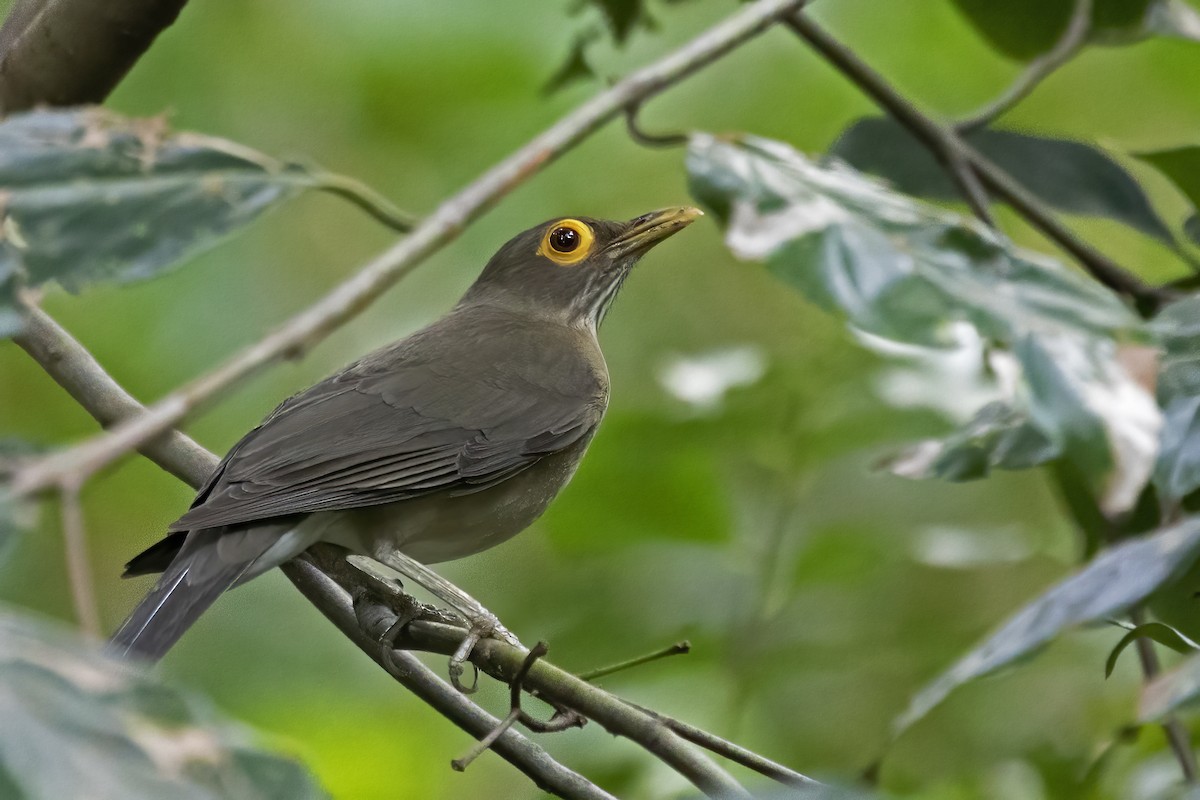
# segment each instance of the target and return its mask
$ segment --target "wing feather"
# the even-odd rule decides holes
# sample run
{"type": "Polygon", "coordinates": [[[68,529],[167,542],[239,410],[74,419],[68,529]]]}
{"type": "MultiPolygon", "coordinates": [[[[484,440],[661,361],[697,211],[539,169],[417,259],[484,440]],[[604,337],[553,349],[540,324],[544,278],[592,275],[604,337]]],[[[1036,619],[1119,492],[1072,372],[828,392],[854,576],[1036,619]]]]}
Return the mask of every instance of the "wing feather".
{"type": "Polygon", "coordinates": [[[236,444],[201,491],[191,510],[170,527],[174,531],[217,527],[298,514],[346,509],[396,502],[439,491],[461,494],[485,489],[590,436],[601,419],[607,399],[607,380],[602,361],[580,357],[580,342],[569,338],[575,333],[486,318],[472,321],[471,336],[433,336],[436,326],[378,352],[280,405],[264,422],[236,444]]]}

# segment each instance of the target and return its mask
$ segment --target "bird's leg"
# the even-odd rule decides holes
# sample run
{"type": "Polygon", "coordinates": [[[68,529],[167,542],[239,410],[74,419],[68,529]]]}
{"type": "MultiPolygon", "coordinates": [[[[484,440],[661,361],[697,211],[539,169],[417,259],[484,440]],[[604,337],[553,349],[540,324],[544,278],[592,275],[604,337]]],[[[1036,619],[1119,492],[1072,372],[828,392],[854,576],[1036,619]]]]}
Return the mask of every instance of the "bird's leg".
{"type": "Polygon", "coordinates": [[[350,556],[346,558],[346,565],[368,578],[369,583],[356,589],[354,599],[355,613],[363,630],[378,638],[380,643],[390,648],[394,648],[405,627],[414,620],[426,620],[464,628],[464,622],[456,612],[448,611],[419,601],[407,592],[399,579],[383,574],[378,563],[366,558],[350,556]]]}
{"type": "MultiPolygon", "coordinates": [[[[451,682],[460,692],[472,693],[476,686],[467,687],[461,683],[463,665],[480,639],[487,637],[497,638],[516,646],[521,646],[519,640],[500,623],[499,619],[474,598],[424,565],[401,553],[396,552],[383,555],[379,560],[387,566],[407,577],[450,606],[467,620],[469,626],[467,634],[456,651],[450,659],[448,671],[451,682]]],[[[350,556],[351,563],[362,557],[350,556]]]]}

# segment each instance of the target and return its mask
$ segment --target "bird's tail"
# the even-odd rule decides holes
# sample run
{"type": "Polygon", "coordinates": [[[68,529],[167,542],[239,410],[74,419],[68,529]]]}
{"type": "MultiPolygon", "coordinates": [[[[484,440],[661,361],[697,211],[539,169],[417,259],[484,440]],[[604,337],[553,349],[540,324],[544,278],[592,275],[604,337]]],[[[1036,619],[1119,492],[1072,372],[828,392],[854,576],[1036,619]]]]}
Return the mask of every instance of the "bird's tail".
{"type": "Polygon", "coordinates": [[[160,659],[212,603],[227,589],[236,584],[271,543],[264,540],[262,548],[251,548],[257,552],[246,552],[243,547],[234,559],[218,541],[223,531],[214,529],[189,532],[179,551],[151,590],[142,600],[112,637],[111,644],[119,653],[153,661],[160,659]]]}

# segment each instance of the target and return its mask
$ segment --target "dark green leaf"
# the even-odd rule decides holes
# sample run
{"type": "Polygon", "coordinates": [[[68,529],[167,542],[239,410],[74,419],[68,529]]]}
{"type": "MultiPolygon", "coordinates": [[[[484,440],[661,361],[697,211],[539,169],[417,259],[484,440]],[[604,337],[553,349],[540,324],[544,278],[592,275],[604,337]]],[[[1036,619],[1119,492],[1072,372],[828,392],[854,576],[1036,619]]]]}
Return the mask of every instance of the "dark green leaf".
{"type": "Polygon", "coordinates": [[[1174,576],[1187,569],[1200,554],[1200,519],[1190,518],[1177,525],[1117,546],[1103,553],[1079,572],[1060,582],[1016,614],[998,630],[920,692],[893,725],[893,735],[898,737],[940,703],[958,686],[993,672],[1033,653],[1068,629],[1116,615],[1139,602],[1174,576]]]}
{"type": "Polygon", "coordinates": [[[547,81],[543,88],[543,93],[552,94],[575,82],[592,78],[596,76],[586,59],[586,47],[594,37],[594,33],[584,33],[577,37],[565,61],[547,81]]]}
{"type": "Polygon", "coordinates": [[[1200,649],[1199,645],[1174,628],[1161,622],[1148,622],[1129,629],[1113,648],[1106,660],[1105,671],[1106,678],[1110,677],[1120,656],[1125,649],[1136,640],[1140,638],[1148,638],[1180,653],[1187,654],[1200,649]]]}
{"type": "Polygon", "coordinates": [[[1060,455],[1061,450],[1030,422],[1027,415],[1002,402],[992,402],[980,409],[972,420],[953,434],[941,440],[928,440],[910,448],[884,465],[895,473],[910,478],[939,478],[952,481],[970,480],[984,477],[993,469],[1023,469],[1045,463],[1060,455]]]}
{"type": "Polygon", "coordinates": [[[1147,684],[1143,689],[1139,705],[1139,720],[1145,722],[1158,720],[1200,696],[1200,653],[1189,657],[1173,668],[1160,674],[1147,684]]]}
{"type": "Polygon", "coordinates": [[[639,24],[646,24],[649,18],[641,0],[588,0],[599,8],[612,30],[614,38],[618,44],[622,44],[639,24]]]}
{"type": "Polygon", "coordinates": [[[1193,214],[1184,221],[1183,226],[1184,233],[1195,243],[1200,244],[1200,214],[1193,214]]]}
{"type": "MultiPolygon", "coordinates": [[[[1175,238],[1134,177],[1102,151],[1085,143],[982,128],[965,137],[972,145],[1052,207],[1072,213],[1102,217],[1118,221],[1172,246],[1175,238]]],[[[844,131],[829,151],[861,170],[883,177],[906,194],[945,200],[961,200],[961,193],[929,150],[889,118],[866,118],[856,121],[844,131]]]]}
{"type": "Polygon", "coordinates": [[[170,797],[191,800],[215,800],[232,797],[287,800],[327,797],[313,779],[300,765],[256,748],[246,731],[219,720],[207,704],[166,687],[94,646],[87,646],[61,632],[10,611],[0,610],[0,757],[0,784],[18,788],[18,797],[135,800],[170,797]]]}
{"type": "MultiPolygon", "coordinates": [[[[733,140],[694,135],[688,159],[692,193],[727,223],[726,244],[739,257],[765,261],[775,273],[827,309],[844,313],[856,327],[895,341],[925,346],[953,345],[952,323],[968,322],[983,340],[1012,350],[1024,371],[1026,408],[1018,407],[1038,433],[1088,475],[1108,512],[1128,509],[1151,474],[1161,414],[1150,396],[1117,361],[1117,338],[1145,336],[1140,323],[1110,291],[1048,259],[1018,250],[972,220],[892,191],[839,162],[818,165],[781,143],[750,137],[733,140]]],[[[944,466],[962,478],[985,471],[977,463],[944,466]]]]}
{"type": "Polygon", "coordinates": [[[1135,153],[1136,157],[1149,163],[1171,180],[1178,189],[1190,200],[1194,207],[1200,208],[1200,146],[1187,146],[1151,152],[1135,153]]]}
{"type": "Polygon", "coordinates": [[[351,200],[381,220],[404,227],[403,214],[352,181],[286,164],[227,141],[188,133],[169,134],[162,119],[127,120],[99,108],[38,111],[10,116],[0,126],[0,324],[11,316],[11,290],[17,276],[31,287],[53,280],[73,291],[95,281],[127,282],[152,277],[189,255],[210,246],[272,206],[306,188],[321,188],[351,200]]]}
{"type": "Polygon", "coordinates": [[[988,0],[954,0],[954,4],[976,30],[994,48],[1008,57],[1020,60],[1029,60],[1051,49],[1066,28],[1071,15],[1074,0],[1009,0],[999,3],[988,0]]]}
{"type": "MultiPolygon", "coordinates": [[[[990,0],[953,0],[956,6],[977,31],[994,48],[1008,57],[1024,61],[1031,60],[1051,49],[1064,34],[1076,0],[1007,0],[1001,3],[990,0]]],[[[1200,27],[1196,23],[1196,12],[1179,0],[1094,0],[1088,39],[1093,43],[1111,45],[1126,44],[1154,35],[1175,36],[1192,39],[1200,39],[1200,27]]]]}

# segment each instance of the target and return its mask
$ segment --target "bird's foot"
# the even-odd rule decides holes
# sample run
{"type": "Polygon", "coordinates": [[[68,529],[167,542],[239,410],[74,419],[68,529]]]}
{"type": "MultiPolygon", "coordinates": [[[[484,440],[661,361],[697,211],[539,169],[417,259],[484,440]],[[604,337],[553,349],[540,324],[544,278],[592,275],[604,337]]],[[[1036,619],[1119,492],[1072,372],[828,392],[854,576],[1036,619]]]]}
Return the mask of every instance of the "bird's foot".
{"type": "Polygon", "coordinates": [[[472,665],[474,672],[472,683],[469,687],[460,682],[464,669],[463,665],[468,661],[475,647],[481,639],[491,637],[504,639],[513,636],[503,626],[495,615],[480,607],[483,612],[470,620],[466,635],[448,662],[448,672],[451,684],[462,693],[469,694],[476,692],[478,681],[478,670],[472,665]]]}

